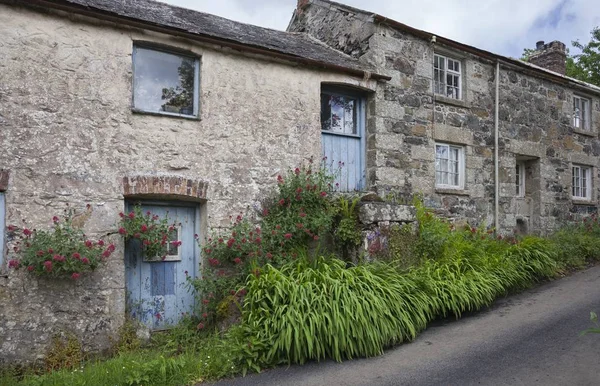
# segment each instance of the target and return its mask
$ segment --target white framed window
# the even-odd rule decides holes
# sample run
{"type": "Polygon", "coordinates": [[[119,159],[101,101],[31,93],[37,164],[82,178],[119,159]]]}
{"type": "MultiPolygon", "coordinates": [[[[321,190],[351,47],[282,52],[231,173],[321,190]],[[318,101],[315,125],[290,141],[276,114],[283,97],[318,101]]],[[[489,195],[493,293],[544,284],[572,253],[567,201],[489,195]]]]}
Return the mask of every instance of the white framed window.
{"type": "Polygon", "coordinates": [[[197,117],[199,101],[199,59],[197,58],[136,45],[133,51],[133,107],[135,111],[185,117],[197,117]]]}
{"type": "Polygon", "coordinates": [[[573,165],[572,170],[572,197],[576,199],[587,200],[591,200],[592,186],[592,168],[588,166],[578,165],[573,165]]]}
{"type": "Polygon", "coordinates": [[[462,89],[461,85],[462,71],[461,61],[437,54],[434,54],[434,86],[436,94],[455,99],[462,99],[462,89]]]}
{"type": "Polygon", "coordinates": [[[181,261],[180,250],[180,237],[182,234],[182,228],[181,223],[171,229],[166,237],[165,244],[165,248],[166,252],[164,256],[144,257],[144,262],[169,261],[181,261]]]}
{"type": "Polygon", "coordinates": [[[435,143],[435,160],[436,182],[436,187],[445,188],[460,189],[464,188],[465,175],[464,158],[464,148],[465,147],[441,143],[435,143]]]}
{"type": "Polygon", "coordinates": [[[525,195],[525,164],[522,162],[517,162],[515,170],[516,197],[524,197],[525,195]]]}
{"type": "Polygon", "coordinates": [[[591,126],[590,123],[590,100],[579,96],[573,96],[573,127],[580,130],[589,131],[591,126]]]}

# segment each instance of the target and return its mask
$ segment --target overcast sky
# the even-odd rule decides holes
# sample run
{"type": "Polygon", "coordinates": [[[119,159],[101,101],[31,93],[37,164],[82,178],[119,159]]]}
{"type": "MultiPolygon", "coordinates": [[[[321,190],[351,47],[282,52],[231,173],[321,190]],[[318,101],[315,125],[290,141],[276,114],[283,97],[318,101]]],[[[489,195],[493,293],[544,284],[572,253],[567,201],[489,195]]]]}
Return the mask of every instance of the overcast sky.
{"type": "MultiPolygon", "coordinates": [[[[338,0],[338,1],[358,8],[370,11],[423,30],[503,55],[519,57],[524,47],[533,48],[537,40],[561,40],[570,48],[572,40],[589,41],[591,28],[600,25],[600,0],[338,0]]],[[[222,16],[231,19],[270,28],[285,30],[296,5],[296,0],[161,0],[176,5],[222,16]]]]}

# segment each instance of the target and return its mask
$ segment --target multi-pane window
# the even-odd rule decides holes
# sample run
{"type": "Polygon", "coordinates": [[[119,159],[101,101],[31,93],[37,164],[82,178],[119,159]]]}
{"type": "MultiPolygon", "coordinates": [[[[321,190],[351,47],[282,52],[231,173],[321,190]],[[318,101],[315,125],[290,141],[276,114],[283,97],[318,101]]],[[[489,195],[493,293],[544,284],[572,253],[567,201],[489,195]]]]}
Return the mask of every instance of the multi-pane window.
{"type": "Polygon", "coordinates": [[[461,87],[461,62],[457,60],[436,54],[434,57],[434,81],[435,93],[449,98],[460,99],[462,98],[461,87]]]}
{"type": "Polygon", "coordinates": [[[197,58],[136,46],[133,55],[134,83],[133,92],[133,106],[135,110],[146,112],[180,116],[198,116],[198,94],[199,62],[197,58]]]}
{"type": "Polygon", "coordinates": [[[334,94],[333,93],[321,92],[321,120],[322,130],[335,133],[357,135],[357,111],[359,103],[358,99],[353,97],[334,94]]]}
{"type": "Polygon", "coordinates": [[[435,150],[435,160],[436,182],[436,187],[459,188],[463,188],[464,184],[464,148],[460,146],[456,146],[447,144],[443,144],[437,143],[435,150]]]}
{"type": "Polygon", "coordinates": [[[573,198],[589,200],[591,199],[591,189],[592,185],[591,172],[591,167],[579,165],[574,165],[572,168],[572,194],[573,198]]]}
{"type": "Polygon", "coordinates": [[[525,167],[524,163],[518,162],[516,165],[515,173],[516,195],[518,197],[524,197],[525,195],[525,167]]]}
{"type": "Polygon", "coordinates": [[[590,100],[582,97],[574,96],[573,99],[573,124],[574,128],[582,130],[590,130],[590,100]]]}

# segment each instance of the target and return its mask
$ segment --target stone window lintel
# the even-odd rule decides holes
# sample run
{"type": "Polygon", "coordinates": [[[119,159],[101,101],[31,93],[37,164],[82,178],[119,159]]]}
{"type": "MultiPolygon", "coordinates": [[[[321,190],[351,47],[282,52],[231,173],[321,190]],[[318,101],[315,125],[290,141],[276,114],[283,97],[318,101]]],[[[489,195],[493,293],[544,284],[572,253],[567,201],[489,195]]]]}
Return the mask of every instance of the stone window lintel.
{"type": "Polygon", "coordinates": [[[469,191],[465,189],[461,189],[441,188],[435,188],[435,193],[437,194],[450,195],[465,196],[469,196],[471,195],[470,191],[469,191]]]}

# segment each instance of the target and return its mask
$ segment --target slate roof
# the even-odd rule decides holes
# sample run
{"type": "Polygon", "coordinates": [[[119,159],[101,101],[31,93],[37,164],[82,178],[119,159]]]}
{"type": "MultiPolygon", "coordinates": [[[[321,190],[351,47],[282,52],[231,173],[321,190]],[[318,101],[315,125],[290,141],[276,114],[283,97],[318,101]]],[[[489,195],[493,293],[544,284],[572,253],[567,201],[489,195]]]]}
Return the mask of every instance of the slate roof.
{"type": "Polygon", "coordinates": [[[306,7],[310,4],[315,4],[326,7],[333,6],[337,8],[364,15],[376,22],[389,25],[391,27],[422,38],[429,41],[434,35],[438,43],[453,47],[493,61],[498,60],[505,64],[509,64],[521,69],[523,72],[530,72],[534,75],[548,77],[555,81],[565,83],[600,94],[600,87],[550,70],[518,59],[498,54],[472,46],[426,31],[418,29],[376,13],[349,6],[345,4],[330,0],[306,0],[301,7],[306,7]]]}
{"type": "MultiPolygon", "coordinates": [[[[350,72],[356,75],[362,75],[366,72],[373,73],[372,69],[367,65],[353,58],[328,47],[322,43],[304,34],[275,30],[238,22],[217,16],[171,5],[151,0],[53,0],[39,1],[13,0],[14,3],[29,5],[36,3],[43,6],[67,7],[87,14],[92,13],[97,18],[110,17],[116,17],[172,30],[215,39],[225,43],[233,43],[261,50],[265,54],[277,54],[291,60],[295,59],[306,64],[350,72]]],[[[389,79],[389,77],[376,74],[372,74],[372,78],[389,79]]]]}

